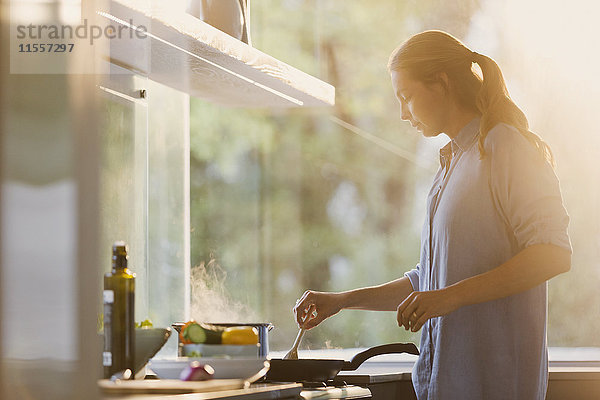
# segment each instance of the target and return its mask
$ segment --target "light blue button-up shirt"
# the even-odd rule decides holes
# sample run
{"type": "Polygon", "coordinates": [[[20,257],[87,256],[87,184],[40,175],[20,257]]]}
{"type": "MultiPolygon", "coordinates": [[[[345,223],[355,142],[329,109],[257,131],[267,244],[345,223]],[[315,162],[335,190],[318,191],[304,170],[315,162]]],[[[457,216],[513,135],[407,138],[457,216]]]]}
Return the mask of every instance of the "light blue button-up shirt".
{"type": "MultiPolygon", "coordinates": [[[[516,128],[503,124],[496,125],[485,138],[486,156],[481,160],[478,145],[480,117],[471,121],[440,152],[441,166],[435,177],[427,202],[427,216],[422,230],[420,264],[406,274],[415,291],[423,291],[439,289],[498,267],[528,246],[541,243],[549,243],[571,250],[567,229],[569,218],[563,205],[558,180],[552,168],[516,128]]],[[[548,371],[546,335],[547,305],[547,283],[527,291],[501,299],[463,307],[448,315],[430,319],[422,328],[420,349],[421,354],[414,368],[412,378],[418,399],[483,399],[488,400],[545,399],[548,371]]]]}

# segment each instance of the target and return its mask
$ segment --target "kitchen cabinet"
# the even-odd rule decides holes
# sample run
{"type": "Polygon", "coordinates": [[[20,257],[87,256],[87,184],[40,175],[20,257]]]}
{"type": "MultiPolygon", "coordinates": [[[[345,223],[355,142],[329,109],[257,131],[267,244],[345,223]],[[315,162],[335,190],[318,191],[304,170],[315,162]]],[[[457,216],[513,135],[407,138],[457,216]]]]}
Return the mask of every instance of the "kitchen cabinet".
{"type": "Polygon", "coordinates": [[[367,388],[370,390],[373,400],[384,400],[403,399],[407,400],[416,399],[416,396],[409,373],[401,373],[389,372],[387,373],[341,374],[335,379],[335,383],[343,381],[349,385],[355,385],[367,388]]]}
{"type": "Polygon", "coordinates": [[[341,371],[336,377],[334,382],[345,382],[349,385],[355,385],[368,388],[371,391],[373,400],[412,399],[416,399],[416,395],[412,384],[411,377],[412,363],[399,363],[393,366],[375,362],[366,362],[355,371],[341,371]]]}
{"type": "Polygon", "coordinates": [[[549,382],[546,400],[578,399],[579,400],[594,400],[600,398],[600,367],[596,366],[553,366],[551,365],[549,369],[549,382]]]}
{"type": "MultiPolygon", "coordinates": [[[[386,363],[368,362],[355,371],[341,372],[336,378],[336,382],[344,381],[348,384],[361,386],[369,388],[374,400],[383,399],[402,399],[411,400],[416,398],[411,379],[412,363],[386,363]]],[[[600,367],[594,366],[549,366],[549,379],[546,400],[561,400],[565,399],[594,400],[600,398],[600,367]]]]}

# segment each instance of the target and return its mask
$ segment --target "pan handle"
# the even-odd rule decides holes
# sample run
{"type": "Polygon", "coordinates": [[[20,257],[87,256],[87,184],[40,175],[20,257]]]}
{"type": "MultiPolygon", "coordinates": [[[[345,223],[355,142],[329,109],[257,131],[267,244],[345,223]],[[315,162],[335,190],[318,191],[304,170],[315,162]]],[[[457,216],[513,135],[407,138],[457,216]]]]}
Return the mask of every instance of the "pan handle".
{"type": "Polygon", "coordinates": [[[370,358],[378,355],[396,353],[407,353],[415,355],[419,355],[419,349],[412,343],[391,343],[393,344],[388,344],[372,347],[357,354],[349,361],[345,361],[342,370],[350,371],[355,370],[365,361],[370,358]]]}
{"type": "Polygon", "coordinates": [[[260,379],[266,376],[266,375],[270,368],[270,363],[268,360],[264,360],[263,368],[254,375],[245,379],[244,384],[244,388],[249,388],[251,384],[256,382],[260,379]]]}

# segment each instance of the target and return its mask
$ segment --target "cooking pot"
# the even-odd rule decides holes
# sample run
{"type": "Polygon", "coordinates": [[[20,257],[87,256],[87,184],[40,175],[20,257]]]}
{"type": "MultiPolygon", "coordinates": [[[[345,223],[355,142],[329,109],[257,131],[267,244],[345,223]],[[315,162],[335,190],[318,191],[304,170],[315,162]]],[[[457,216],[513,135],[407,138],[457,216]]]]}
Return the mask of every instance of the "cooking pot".
{"type": "Polygon", "coordinates": [[[188,0],[187,12],[192,15],[202,20],[216,28],[238,39],[247,44],[251,44],[250,39],[250,27],[249,0],[188,0]]]}
{"type": "MultiPolygon", "coordinates": [[[[227,327],[250,326],[256,328],[258,332],[259,345],[258,350],[258,357],[262,358],[266,358],[268,354],[269,350],[268,337],[268,333],[274,326],[270,323],[222,323],[202,322],[198,322],[218,327],[227,328],[227,327]]],[[[180,333],[182,327],[184,323],[179,322],[177,323],[173,323],[172,326],[178,333],[180,333]]],[[[178,355],[182,357],[182,344],[178,342],[179,343],[178,350],[178,355]]],[[[178,336],[179,341],[179,334],[178,336]]]]}
{"type": "Polygon", "coordinates": [[[417,347],[412,343],[393,343],[372,347],[357,354],[350,361],[330,359],[270,359],[270,368],[266,376],[266,381],[279,382],[324,382],[333,379],[341,370],[348,371],[356,370],[363,362],[370,358],[378,355],[394,353],[406,353],[420,355],[417,347]]]}

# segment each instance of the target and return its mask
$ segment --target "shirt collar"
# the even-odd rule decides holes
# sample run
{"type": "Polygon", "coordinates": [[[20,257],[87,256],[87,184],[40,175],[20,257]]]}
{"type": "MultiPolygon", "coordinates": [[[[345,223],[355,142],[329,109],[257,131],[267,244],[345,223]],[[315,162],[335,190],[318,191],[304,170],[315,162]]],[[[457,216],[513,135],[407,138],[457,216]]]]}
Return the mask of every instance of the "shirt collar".
{"type": "Polygon", "coordinates": [[[479,131],[480,122],[481,118],[478,116],[474,118],[461,129],[458,134],[455,138],[451,140],[452,145],[453,149],[453,155],[458,150],[463,151],[463,152],[469,149],[473,142],[479,131]]]}
{"type": "Polygon", "coordinates": [[[440,164],[445,165],[458,151],[463,152],[469,149],[475,140],[479,132],[479,127],[481,118],[478,116],[474,118],[461,129],[455,138],[454,138],[440,150],[440,164]]]}

